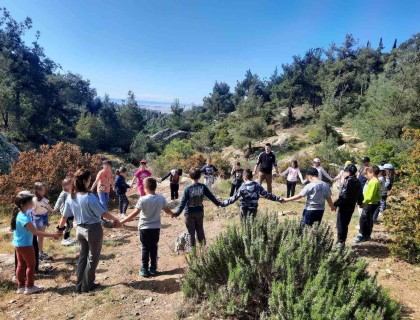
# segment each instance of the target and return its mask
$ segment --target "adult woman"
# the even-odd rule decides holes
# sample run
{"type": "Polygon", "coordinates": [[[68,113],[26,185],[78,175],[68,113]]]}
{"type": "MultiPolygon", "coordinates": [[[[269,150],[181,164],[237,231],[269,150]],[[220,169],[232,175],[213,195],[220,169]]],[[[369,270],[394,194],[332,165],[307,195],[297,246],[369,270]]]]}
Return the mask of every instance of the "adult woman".
{"type": "Polygon", "coordinates": [[[68,217],[73,217],[77,225],[76,237],[80,244],[80,251],[77,268],[77,279],[76,290],[79,292],[88,292],[92,290],[97,286],[94,282],[95,278],[95,272],[98,265],[103,239],[103,232],[101,222],[101,217],[114,221],[115,225],[119,226],[119,220],[112,215],[107,213],[94,194],[88,192],[91,180],[91,172],[85,169],[80,169],[74,174],[71,196],[67,198],[58,230],[62,231],[68,217]]]}

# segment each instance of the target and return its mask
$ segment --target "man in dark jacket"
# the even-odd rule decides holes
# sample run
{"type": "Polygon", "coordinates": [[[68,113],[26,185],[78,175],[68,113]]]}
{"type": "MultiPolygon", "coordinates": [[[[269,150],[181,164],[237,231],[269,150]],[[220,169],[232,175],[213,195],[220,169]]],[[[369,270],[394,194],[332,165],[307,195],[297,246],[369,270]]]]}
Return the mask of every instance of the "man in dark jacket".
{"type": "Polygon", "coordinates": [[[337,247],[344,247],[347,237],[349,224],[356,205],[363,206],[363,194],[361,182],[356,178],[357,169],[355,165],[351,164],[344,169],[345,181],[340,189],[339,198],[335,201],[334,206],[338,207],[337,220],[337,230],[338,236],[337,247]]]}

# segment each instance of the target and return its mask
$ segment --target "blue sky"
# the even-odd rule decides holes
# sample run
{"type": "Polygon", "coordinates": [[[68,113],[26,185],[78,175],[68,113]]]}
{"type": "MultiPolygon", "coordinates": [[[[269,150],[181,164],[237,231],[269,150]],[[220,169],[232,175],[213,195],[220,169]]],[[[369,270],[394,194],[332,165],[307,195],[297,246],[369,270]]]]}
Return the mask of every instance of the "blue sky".
{"type": "Polygon", "coordinates": [[[40,42],[49,57],[61,64],[64,70],[78,73],[89,79],[101,97],[108,92],[112,98],[124,98],[128,90],[133,90],[139,99],[158,101],[170,101],[177,97],[184,103],[201,103],[203,97],[211,91],[215,80],[227,82],[233,90],[237,80],[243,79],[246,70],[250,69],[262,78],[269,77],[275,67],[291,61],[292,55],[303,54],[308,48],[328,46],[332,42],[341,43],[346,33],[352,33],[363,45],[370,39],[375,47],[382,36],[387,51],[396,37],[401,42],[420,30],[420,1],[415,0],[393,1],[381,0],[325,1],[281,0],[273,1],[257,0],[253,1],[183,0],[2,0],[1,5],[6,7],[15,19],[20,20],[27,16],[33,19],[34,30],[42,32],[40,42]]]}

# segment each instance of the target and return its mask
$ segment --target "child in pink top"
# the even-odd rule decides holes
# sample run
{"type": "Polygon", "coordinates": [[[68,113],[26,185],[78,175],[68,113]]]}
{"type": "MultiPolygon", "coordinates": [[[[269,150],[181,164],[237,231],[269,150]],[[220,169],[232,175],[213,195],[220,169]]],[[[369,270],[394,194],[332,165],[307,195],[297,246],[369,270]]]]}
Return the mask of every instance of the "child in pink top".
{"type": "Polygon", "coordinates": [[[140,196],[144,196],[146,194],[144,189],[143,182],[146,178],[152,176],[152,173],[148,170],[146,168],[147,163],[146,160],[141,160],[139,170],[134,174],[134,178],[132,183],[132,187],[134,185],[137,180],[138,193],[139,191],[140,196]]]}

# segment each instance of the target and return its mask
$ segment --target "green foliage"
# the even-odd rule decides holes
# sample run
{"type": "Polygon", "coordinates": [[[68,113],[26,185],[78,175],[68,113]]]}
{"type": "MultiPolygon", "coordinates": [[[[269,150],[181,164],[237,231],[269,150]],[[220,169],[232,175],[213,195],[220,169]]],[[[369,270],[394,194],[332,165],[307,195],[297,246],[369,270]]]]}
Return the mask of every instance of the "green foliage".
{"type": "Polygon", "coordinates": [[[415,130],[406,130],[402,138],[406,141],[410,141],[414,146],[402,153],[402,157],[401,169],[399,173],[400,177],[391,192],[392,196],[389,202],[390,208],[384,212],[385,223],[388,229],[392,232],[392,236],[394,241],[391,245],[392,252],[399,257],[412,263],[420,263],[420,167],[420,129],[415,130]]]}
{"type": "Polygon", "coordinates": [[[302,229],[298,221],[290,221],[280,222],[276,215],[265,215],[253,221],[250,220],[238,227],[231,227],[217,239],[204,253],[197,251],[192,252],[188,258],[189,269],[182,287],[185,297],[189,299],[193,298],[207,310],[208,318],[265,319],[400,319],[400,311],[398,306],[377,283],[375,278],[368,274],[366,261],[360,260],[348,249],[343,251],[333,250],[333,235],[329,227],[323,224],[309,228],[302,229]]]}
{"type": "Polygon", "coordinates": [[[316,148],[316,152],[321,158],[330,163],[343,164],[347,161],[354,161],[355,157],[350,154],[349,152],[344,149],[338,149],[339,145],[337,139],[331,136],[326,138],[318,148],[316,148]]]}
{"type": "Polygon", "coordinates": [[[195,153],[190,143],[183,140],[173,140],[166,146],[162,154],[156,158],[153,164],[155,172],[158,176],[164,175],[172,169],[175,168],[181,168],[187,171],[187,168],[180,166],[180,161],[185,160],[192,156],[195,153]]]}
{"type": "Polygon", "coordinates": [[[389,163],[391,163],[396,167],[402,167],[404,161],[406,151],[411,149],[412,145],[411,141],[394,139],[394,140],[379,141],[377,144],[372,146],[368,149],[367,154],[370,158],[373,163],[379,163],[384,160],[389,163]]]}

